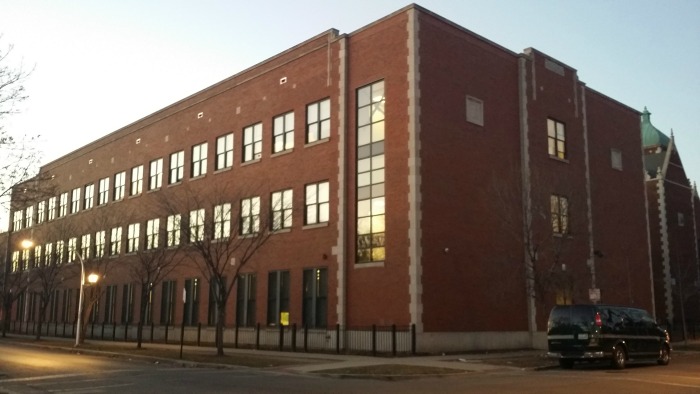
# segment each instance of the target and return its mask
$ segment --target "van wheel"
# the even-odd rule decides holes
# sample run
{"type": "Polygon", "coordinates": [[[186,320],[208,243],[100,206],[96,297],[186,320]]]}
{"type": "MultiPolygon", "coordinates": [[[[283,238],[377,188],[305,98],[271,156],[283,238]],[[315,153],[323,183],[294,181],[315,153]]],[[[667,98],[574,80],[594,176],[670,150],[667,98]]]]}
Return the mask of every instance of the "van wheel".
{"type": "Polygon", "coordinates": [[[574,364],[574,361],[569,359],[559,359],[559,364],[561,368],[566,369],[572,369],[574,364]]]}
{"type": "Polygon", "coordinates": [[[670,350],[668,346],[669,345],[663,344],[659,352],[659,356],[656,362],[660,365],[668,365],[670,361],[670,350]]]}
{"type": "Polygon", "coordinates": [[[611,364],[613,368],[618,369],[624,369],[626,364],[626,355],[625,350],[619,345],[613,349],[612,360],[611,364]]]}

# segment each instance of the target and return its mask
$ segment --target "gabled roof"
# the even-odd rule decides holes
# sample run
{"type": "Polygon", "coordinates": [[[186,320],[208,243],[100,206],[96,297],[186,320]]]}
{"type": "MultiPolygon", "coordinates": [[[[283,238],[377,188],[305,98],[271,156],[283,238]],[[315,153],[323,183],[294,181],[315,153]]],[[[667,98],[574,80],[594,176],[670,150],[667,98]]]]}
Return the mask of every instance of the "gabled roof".
{"type": "Polygon", "coordinates": [[[641,128],[642,134],[643,144],[644,148],[661,146],[659,147],[667,148],[669,143],[669,137],[652,125],[650,121],[650,113],[645,106],[642,116],[641,128]]]}

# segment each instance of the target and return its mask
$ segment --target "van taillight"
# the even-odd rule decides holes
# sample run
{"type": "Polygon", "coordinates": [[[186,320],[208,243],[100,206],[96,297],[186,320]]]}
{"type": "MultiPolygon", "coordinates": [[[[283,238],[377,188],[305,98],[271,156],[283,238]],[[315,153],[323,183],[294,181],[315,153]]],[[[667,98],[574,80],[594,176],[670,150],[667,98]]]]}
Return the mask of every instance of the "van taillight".
{"type": "Polygon", "coordinates": [[[595,318],[595,325],[598,327],[602,327],[602,322],[601,318],[600,313],[596,313],[595,318]]]}

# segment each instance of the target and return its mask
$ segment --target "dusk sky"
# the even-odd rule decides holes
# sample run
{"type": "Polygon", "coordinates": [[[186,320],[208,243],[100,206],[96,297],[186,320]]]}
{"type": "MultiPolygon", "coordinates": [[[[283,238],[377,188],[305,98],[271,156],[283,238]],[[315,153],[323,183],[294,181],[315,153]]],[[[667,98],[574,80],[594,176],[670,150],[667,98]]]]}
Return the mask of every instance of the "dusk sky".
{"type": "MultiPolygon", "coordinates": [[[[119,1],[0,0],[0,45],[15,44],[11,63],[35,70],[25,85],[30,97],[21,107],[22,113],[9,119],[8,128],[17,134],[42,135],[43,164],[57,158],[331,28],[348,34],[409,4],[400,0],[357,0],[344,2],[315,0],[279,1],[218,1],[214,0],[178,1],[123,0],[119,1]]],[[[673,130],[689,179],[700,182],[700,131],[693,117],[699,116],[700,100],[700,0],[635,1],[505,0],[478,1],[464,0],[424,0],[418,4],[516,53],[531,46],[578,70],[579,78],[590,87],[641,112],[645,106],[651,111],[653,124],[668,135],[673,130]]]]}

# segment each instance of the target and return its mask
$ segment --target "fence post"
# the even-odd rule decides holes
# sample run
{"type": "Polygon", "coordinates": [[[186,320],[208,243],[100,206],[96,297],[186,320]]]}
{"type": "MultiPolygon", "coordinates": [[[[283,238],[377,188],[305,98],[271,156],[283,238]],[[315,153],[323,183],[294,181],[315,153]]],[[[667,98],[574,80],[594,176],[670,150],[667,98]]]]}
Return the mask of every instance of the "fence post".
{"type": "Polygon", "coordinates": [[[260,323],[256,323],[256,338],[255,349],[258,350],[259,350],[260,340],[260,323]]]}
{"type": "Polygon", "coordinates": [[[415,323],[411,325],[411,352],[414,356],[416,353],[416,327],[415,323]]]}
{"type": "Polygon", "coordinates": [[[238,335],[239,337],[239,327],[237,323],[235,326],[234,343],[235,348],[238,348],[239,346],[238,335]]]}
{"type": "Polygon", "coordinates": [[[336,327],[336,353],[339,354],[340,354],[340,326],[337,322],[336,327]]]}
{"type": "Polygon", "coordinates": [[[282,351],[284,350],[284,326],[285,325],[281,324],[279,326],[279,342],[278,340],[279,346],[279,350],[282,351]]]}
{"type": "Polygon", "coordinates": [[[391,328],[392,330],[392,355],[395,357],[397,353],[397,348],[396,339],[397,341],[396,334],[396,325],[394,324],[393,323],[391,328]]]}
{"type": "Polygon", "coordinates": [[[304,325],[304,352],[307,352],[308,350],[308,326],[306,325],[304,325]]]}
{"type": "Polygon", "coordinates": [[[101,326],[101,340],[104,340],[104,335],[106,322],[104,320],[101,326]]]}
{"type": "Polygon", "coordinates": [[[150,335],[150,342],[153,343],[154,339],[154,323],[152,320],[151,324],[150,335]]]}
{"type": "Polygon", "coordinates": [[[292,352],[296,352],[296,334],[297,330],[296,323],[293,323],[292,326],[292,333],[291,344],[292,352]]]}
{"type": "Polygon", "coordinates": [[[201,344],[201,323],[202,322],[198,323],[197,336],[197,346],[200,346],[201,344]]]}
{"type": "Polygon", "coordinates": [[[373,324],[372,327],[372,336],[371,340],[372,344],[372,355],[375,356],[376,356],[376,347],[377,349],[376,342],[376,324],[373,324]]]}
{"type": "Polygon", "coordinates": [[[166,345],[168,342],[168,335],[169,327],[169,323],[170,322],[166,323],[165,330],[165,337],[164,339],[166,345]]]}

